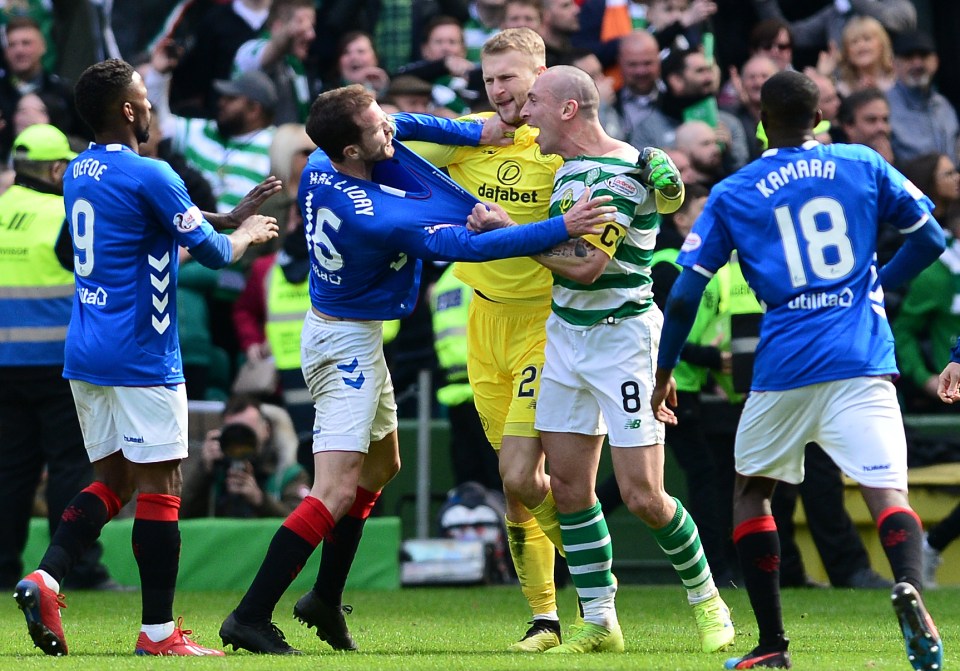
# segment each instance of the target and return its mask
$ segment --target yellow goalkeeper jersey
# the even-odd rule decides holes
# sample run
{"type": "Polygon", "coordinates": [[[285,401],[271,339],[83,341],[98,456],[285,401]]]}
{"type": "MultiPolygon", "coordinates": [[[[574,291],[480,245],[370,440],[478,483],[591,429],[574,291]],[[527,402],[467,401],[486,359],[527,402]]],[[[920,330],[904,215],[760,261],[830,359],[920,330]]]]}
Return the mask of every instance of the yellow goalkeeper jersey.
{"type": "MultiPolygon", "coordinates": [[[[554,175],[563,162],[559,155],[543,155],[535,141],[538,131],[525,125],[516,130],[513,145],[502,147],[483,146],[475,147],[446,146],[420,142],[403,143],[438,167],[445,167],[455,181],[482,201],[492,201],[500,204],[519,225],[548,219],[554,175]]],[[[491,299],[507,303],[550,303],[553,279],[551,272],[528,256],[477,263],[457,263],[454,273],[459,279],[491,299]]],[[[483,119],[492,113],[465,116],[462,120],[483,119]]]]}

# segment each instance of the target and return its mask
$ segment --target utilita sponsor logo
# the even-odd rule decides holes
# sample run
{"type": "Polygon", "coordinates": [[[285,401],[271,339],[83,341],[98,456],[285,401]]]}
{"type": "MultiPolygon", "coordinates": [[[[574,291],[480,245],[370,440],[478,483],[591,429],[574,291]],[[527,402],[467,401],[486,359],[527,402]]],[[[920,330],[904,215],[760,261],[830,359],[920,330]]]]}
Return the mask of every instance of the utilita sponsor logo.
{"type": "Polygon", "coordinates": [[[103,306],[106,304],[108,296],[107,292],[101,287],[97,287],[94,291],[85,287],[81,287],[77,290],[80,303],[88,305],[103,306]]]}
{"type": "Polygon", "coordinates": [[[787,305],[788,308],[794,310],[812,310],[826,308],[848,308],[852,305],[853,299],[853,293],[851,289],[846,288],[839,293],[831,293],[825,292],[809,294],[803,294],[791,300],[787,305]]]}

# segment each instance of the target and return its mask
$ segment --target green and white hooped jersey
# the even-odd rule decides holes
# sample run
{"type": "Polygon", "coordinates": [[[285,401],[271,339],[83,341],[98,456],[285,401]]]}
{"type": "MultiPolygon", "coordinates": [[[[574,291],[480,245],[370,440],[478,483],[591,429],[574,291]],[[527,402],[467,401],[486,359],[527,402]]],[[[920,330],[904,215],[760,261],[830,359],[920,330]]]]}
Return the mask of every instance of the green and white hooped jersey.
{"type": "Polygon", "coordinates": [[[565,321],[575,326],[591,326],[605,320],[629,318],[646,312],[654,302],[650,266],[660,220],[653,191],[642,184],[635,175],[636,165],[618,158],[580,156],[566,161],[557,172],[550,204],[550,216],[562,215],[577,201],[587,187],[591,188],[591,197],[606,195],[614,196],[610,204],[616,206],[615,221],[608,223],[603,233],[597,236],[585,236],[586,240],[612,257],[601,276],[591,285],[582,284],[555,274],[552,296],[552,311],[565,321]]]}

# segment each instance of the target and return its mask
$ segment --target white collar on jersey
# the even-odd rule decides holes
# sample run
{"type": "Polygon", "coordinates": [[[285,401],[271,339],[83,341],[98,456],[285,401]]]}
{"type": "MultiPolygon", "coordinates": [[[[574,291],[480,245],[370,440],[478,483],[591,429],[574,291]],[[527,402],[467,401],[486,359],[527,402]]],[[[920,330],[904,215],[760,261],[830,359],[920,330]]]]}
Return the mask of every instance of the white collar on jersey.
{"type": "MultiPolygon", "coordinates": [[[[805,150],[808,150],[820,144],[817,140],[809,140],[800,145],[800,147],[805,150]]],[[[766,150],[762,153],[762,157],[774,156],[778,152],[778,148],[774,148],[766,150]]]]}

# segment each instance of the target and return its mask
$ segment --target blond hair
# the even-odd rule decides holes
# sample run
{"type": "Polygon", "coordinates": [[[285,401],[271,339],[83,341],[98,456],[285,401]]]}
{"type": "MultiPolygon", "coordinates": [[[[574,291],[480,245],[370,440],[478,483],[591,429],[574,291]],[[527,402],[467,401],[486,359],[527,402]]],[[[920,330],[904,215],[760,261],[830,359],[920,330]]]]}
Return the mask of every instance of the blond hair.
{"type": "Polygon", "coordinates": [[[545,66],[545,45],[540,35],[532,29],[525,27],[504,29],[491,37],[482,45],[481,56],[493,55],[511,51],[516,51],[534,58],[536,66],[545,66]]]}
{"type": "Polygon", "coordinates": [[[842,32],[841,56],[838,66],[838,79],[852,88],[856,83],[860,74],[850,62],[850,46],[854,39],[863,35],[873,35],[879,40],[881,47],[880,57],[876,65],[878,71],[888,78],[892,78],[894,73],[892,42],[888,32],[878,20],[869,16],[854,16],[847,23],[842,32]]]}

